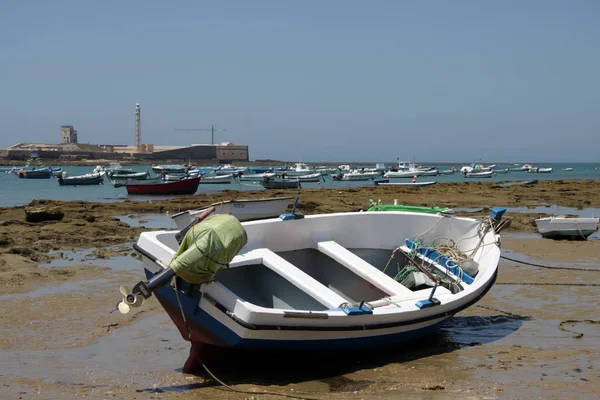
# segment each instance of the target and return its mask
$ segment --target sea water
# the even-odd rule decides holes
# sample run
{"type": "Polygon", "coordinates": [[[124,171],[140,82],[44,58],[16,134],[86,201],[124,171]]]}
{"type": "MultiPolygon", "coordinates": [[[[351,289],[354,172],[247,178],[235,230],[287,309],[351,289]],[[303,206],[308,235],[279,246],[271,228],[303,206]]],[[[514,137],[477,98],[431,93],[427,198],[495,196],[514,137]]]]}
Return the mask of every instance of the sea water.
{"type": "MultiPolygon", "coordinates": [[[[25,205],[36,199],[64,200],[62,201],[77,200],[103,202],[123,201],[127,199],[144,200],[170,198],[167,196],[128,196],[125,187],[114,188],[106,177],[103,185],[80,186],[60,186],[56,179],[20,179],[13,173],[0,172],[0,207],[20,206],[25,205]]],[[[463,165],[437,165],[440,171],[454,167],[458,173],[450,175],[426,176],[417,178],[417,182],[435,181],[439,183],[468,181],[495,182],[501,181],[548,180],[600,179],[600,163],[543,163],[534,165],[542,168],[547,167],[553,167],[553,173],[541,173],[511,172],[507,174],[498,174],[490,178],[465,178],[458,172],[463,165]],[[563,168],[573,168],[573,171],[564,171],[563,168]]],[[[223,190],[265,190],[259,182],[240,182],[233,180],[231,184],[220,184],[200,185],[197,193],[213,193],[223,190]]],[[[335,181],[328,175],[319,183],[302,183],[302,188],[341,188],[367,186],[374,186],[373,181],[335,181]]],[[[70,166],[62,168],[71,176],[81,175],[92,172],[94,166],[70,166]]],[[[136,172],[151,171],[151,166],[132,166],[128,167],[136,172]]],[[[408,182],[412,178],[399,178],[389,180],[393,182],[408,182]]],[[[496,168],[501,169],[513,166],[499,164],[496,168]]],[[[373,167],[367,164],[363,167],[373,167]]]]}

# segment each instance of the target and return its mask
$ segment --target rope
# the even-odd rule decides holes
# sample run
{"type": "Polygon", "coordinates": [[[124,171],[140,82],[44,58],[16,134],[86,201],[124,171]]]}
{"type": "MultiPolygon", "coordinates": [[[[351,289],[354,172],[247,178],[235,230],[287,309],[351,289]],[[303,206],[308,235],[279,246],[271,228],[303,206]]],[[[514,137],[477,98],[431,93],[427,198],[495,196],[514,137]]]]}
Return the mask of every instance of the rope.
{"type": "Polygon", "coordinates": [[[501,255],[500,258],[515,262],[522,264],[536,267],[549,269],[566,270],[582,271],[595,272],[600,272],[600,269],[596,268],[569,267],[548,266],[540,264],[532,263],[515,259],[501,255]]]}
{"type": "Polygon", "coordinates": [[[585,287],[600,287],[600,283],[550,283],[530,282],[532,283],[526,282],[496,282],[495,285],[509,285],[532,286],[562,286],[585,287]]]}
{"type": "MultiPolygon", "coordinates": [[[[202,360],[198,359],[199,362],[203,368],[213,379],[224,387],[230,390],[230,391],[244,394],[257,395],[267,395],[278,396],[296,399],[305,400],[322,400],[319,398],[297,395],[293,395],[285,393],[270,392],[268,391],[258,392],[246,390],[238,389],[231,386],[227,384],[214,375],[205,364],[202,360]]],[[[187,320],[183,308],[182,304],[180,299],[179,292],[177,285],[177,277],[174,280],[174,288],[176,296],[177,301],[186,330],[188,335],[188,339],[191,344],[191,334],[187,320]]]]}

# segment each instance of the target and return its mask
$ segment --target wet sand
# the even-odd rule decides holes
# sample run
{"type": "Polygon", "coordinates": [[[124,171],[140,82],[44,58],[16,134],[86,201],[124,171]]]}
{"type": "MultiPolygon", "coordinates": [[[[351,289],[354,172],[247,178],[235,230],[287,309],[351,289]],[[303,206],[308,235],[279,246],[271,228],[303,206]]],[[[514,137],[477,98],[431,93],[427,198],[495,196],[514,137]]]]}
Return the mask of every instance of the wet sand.
{"type": "MultiPolygon", "coordinates": [[[[502,260],[497,284],[478,304],[456,315],[439,333],[414,343],[379,352],[340,355],[320,354],[317,360],[293,355],[244,358],[225,368],[217,366],[214,371],[223,381],[256,394],[232,393],[206,377],[185,375],[180,372],[189,348],[154,298],[128,315],[108,314],[120,299],[118,288],[120,284],[133,284],[142,278],[142,267],[129,246],[146,227],[132,227],[115,217],[133,215],[132,221],[141,219],[142,214],[162,213],[166,218],[174,212],[231,198],[277,197],[290,192],[256,192],[187,197],[174,201],[132,202],[100,204],[73,201],[36,204],[60,206],[66,214],[61,222],[25,223],[23,208],[0,209],[0,379],[3,399],[35,398],[54,399],[74,398],[185,399],[209,398],[228,399],[273,399],[278,397],[260,393],[267,391],[324,399],[465,398],[597,398],[600,393],[600,325],[598,318],[600,272],[563,269],[550,270],[502,260]]],[[[565,183],[504,189],[471,182],[424,190],[385,188],[301,190],[300,210],[306,214],[367,209],[369,197],[390,204],[394,198],[405,204],[479,208],[489,206],[536,206],[543,204],[576,207],[600,207],[600,183],[582,186],[565,183]]],[[[511,214],[514,223],[502,238],[503,255],[532,263],[570,268],[600,268],[600,240],[569,242],[535,238],[532,219],[540,214],[511,214]]],[[[150,225],[143,220],[135,225],[150,225]]]]}

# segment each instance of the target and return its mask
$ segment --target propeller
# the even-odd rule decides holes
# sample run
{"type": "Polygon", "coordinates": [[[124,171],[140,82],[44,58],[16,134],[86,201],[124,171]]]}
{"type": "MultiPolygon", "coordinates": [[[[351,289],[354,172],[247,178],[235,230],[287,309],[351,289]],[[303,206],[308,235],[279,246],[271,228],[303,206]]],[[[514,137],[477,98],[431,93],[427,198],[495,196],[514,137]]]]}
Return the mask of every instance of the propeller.
{"type": "Polygon", "coordinates": [[[122,301],[117,305],[117,309],[123,314],[127,314],[131,309],[133,307],[139,307],[143,304],[144,300],[144,296],[133,294],[125,285],[121,285],[119,289],[120,292],[123,297],[122,301]]]}
{"type": "MultiPolygon", "coordinates": [[[[175,277],[175,273],[173,269],[165,265],[154,257],[147,255],[160,267],[160,271],[154,274],[151,278],[146,281],[141,281],[136,284],[131,291],[127,286],[121,285],[119,289],[120,293],[123,297],[122,301],[118,303],[115,309],[111,313],[117,310],[122,314],[126,314],[133,308],[142,306],[144,299],[151,297],[153,291],[168,284],[175,277]]],[[[215,211],[215,207],[211,207],[198,215],[196,219],[185,228],[175,235],[176,240],[180,245],[189,230],[196,224],[202,221],[215,211]]],[[[298,198],[295,199],[297,204],[298,198]]]]}

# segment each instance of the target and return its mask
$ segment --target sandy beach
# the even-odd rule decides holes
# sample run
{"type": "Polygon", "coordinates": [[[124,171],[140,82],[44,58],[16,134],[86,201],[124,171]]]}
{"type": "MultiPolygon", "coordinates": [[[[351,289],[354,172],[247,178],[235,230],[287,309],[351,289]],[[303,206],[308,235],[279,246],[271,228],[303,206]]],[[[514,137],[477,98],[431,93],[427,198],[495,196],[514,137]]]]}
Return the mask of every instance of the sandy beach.
{"type": "Polygon", "coordinates": [[[230,399],[275,399],[264,391],[317,399],[472,398],[597,398],[600,394],[600,323],[597,312],[600,277],[600,241],[596,236],[587,241],[569,242],[538,238],[533,219],[558,206],[579,209],[600,208],[600,181],[542,181],[537,185],[499,188],[490,183],[472,182],[450,183],[416,190],[412,188],[372,187],[340,189],[304,189],[300,191],[227,191],[212,195],[189,196],[167,201],[100,203],[37,200],[25,207],[0,208],[0,379],[4,399],[120,398],[137,399],[186,399],[207,398],[230,399]],[[549,269],[502,260],[497,284],[478,304],[456,315],[439,333],[414,343],[382,352],[330,356],[325,353],[320,360],[284,357],[237,360],[234,366],[215,368],[216,375],[237,389],[255,393],[232,393],[206,376],[187,376],[180,372],[189,348],[155,299],[125,316],[110,312],[120,298],[118,285],[134,283],[142,279],[142,267],[130,245],[149,227],[143,216],[160,215],[166,222],[173,213],[233,198],[278,197],[300,195],[299,211],[308,214],[367,210],[370,199],[384,203],[452,207],[462,216],[484,217],[493,206],[528,208],[533,211],[507,214],[513,221],[502,237],[503,255],[530,263],[565,268],[549,269]],[[58,208],[65,214],[61,221],[26,222],[25,210],[32,207],[58,208]],[[136,225],[122,221],[127,215],[136,225]]]}

